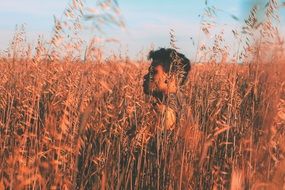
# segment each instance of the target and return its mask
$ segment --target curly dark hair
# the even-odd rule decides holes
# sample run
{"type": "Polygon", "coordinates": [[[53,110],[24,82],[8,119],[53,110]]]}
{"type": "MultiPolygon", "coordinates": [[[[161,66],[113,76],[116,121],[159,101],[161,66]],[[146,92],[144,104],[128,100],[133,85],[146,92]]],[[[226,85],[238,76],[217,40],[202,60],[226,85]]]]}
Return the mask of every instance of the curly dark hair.
{"type": "Polygon", "coordinates": [[[159,48],[161,49],[155,51],[153,50],[149,52],[148,59],[152,61],[151,65],[154,67],[160,65],[162,66],[164,71],[170,74],[177,74],[179,82],[180,80],[179,84],[182,85],[184,84],[187,78],[189,72],[191,68],[190,60],[185,57],[186,56],[182,54],[171,48],[159,48]]]}

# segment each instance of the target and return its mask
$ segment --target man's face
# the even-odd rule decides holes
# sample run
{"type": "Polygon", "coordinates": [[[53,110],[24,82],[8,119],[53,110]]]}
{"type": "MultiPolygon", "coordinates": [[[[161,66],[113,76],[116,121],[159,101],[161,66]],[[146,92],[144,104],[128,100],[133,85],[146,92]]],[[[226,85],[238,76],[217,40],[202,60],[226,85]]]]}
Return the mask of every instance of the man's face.
{"type": "Polygon", "coordinates": [[[165,72],[161,64],[156,64],[152,63],[147,74],[144,77],[143,87],[145,95],[146,94],[155,96],[155,94],[161,94],[175,93],[177,89],[176,86],[175,76],[170,76],[169,74],[165,72]]]}

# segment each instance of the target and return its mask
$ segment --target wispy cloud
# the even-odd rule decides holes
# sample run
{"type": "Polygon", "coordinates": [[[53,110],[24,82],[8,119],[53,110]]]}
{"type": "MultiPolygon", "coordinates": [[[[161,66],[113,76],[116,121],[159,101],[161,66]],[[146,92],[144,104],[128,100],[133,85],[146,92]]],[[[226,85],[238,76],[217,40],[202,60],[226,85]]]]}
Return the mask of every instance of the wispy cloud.
{"type": "Polygon", "coordinates": [[[0,41],[0,49],[4,49],[8,47],[9,42],[13,36],[16,24],[17,25],[25,24],[27,31],[27,37],[29,41],[33,42],[41,34],[48,36],[52,29],[53,23],[53,15],[60,16],[62,13],[65,7],[69,0],[60,0],[62,1],[54,0],[50,0],[46,1],[40,0],[13,0],[5,1],[7,0],[2,0],[0,8],[0,34],[1,38],[0,41]]]}
{"type": "Polygon", "coordinates": [[[39,16],[50,16],[53,14],[60,13],[67,4],[68,0],[60,0],[62,1],[54,0],[50,0],[46,1],[40,0],[34,1],[36,0],[20,0],[22,1],[16,0],[10,0],[8,1],[4,0],[1,4],[0,8],[0,12],[3,13],[10,14],[8,13],[25,14],[39,16]]]}

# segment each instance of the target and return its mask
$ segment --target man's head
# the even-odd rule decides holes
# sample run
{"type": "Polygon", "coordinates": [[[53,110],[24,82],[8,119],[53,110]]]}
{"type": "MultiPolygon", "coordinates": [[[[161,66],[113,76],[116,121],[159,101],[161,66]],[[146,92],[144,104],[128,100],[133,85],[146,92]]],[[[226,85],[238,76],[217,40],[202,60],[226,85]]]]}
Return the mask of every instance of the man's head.
{"type": "Polygon", "coordinates": [[[176,93],[179,88],[185,83],[187,79],[188,73],[191,69],[190,62],[183,54],[179,53],[174,49],[168,48],[169,49],[162,48],[155,51],[150,51],[148,58],[152,61],[150,66],[149,71],[144,77],[143,89],[145,94],[152,95],[158,98],[164,95],[171,93],[176,93]]]}

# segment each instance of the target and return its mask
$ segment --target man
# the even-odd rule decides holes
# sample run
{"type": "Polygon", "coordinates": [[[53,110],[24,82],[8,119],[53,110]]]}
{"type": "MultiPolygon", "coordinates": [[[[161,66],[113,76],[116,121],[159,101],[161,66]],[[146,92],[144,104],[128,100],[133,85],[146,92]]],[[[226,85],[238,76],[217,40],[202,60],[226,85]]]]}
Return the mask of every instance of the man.
{"type": "Polygon", "coordinates": [[[168,48],[169,49],[162,48],[155,51],[150,51],[148,58],[152,61],[150,66],[149,71],[144,77],[143,88],[145,94],[150,95],[154,97],[156,101],[154,105],[155,110],[159,112],[162,117],[162,123],[161,127],[167,130],[173,130],[175,127],[178,121],[183,102],[183,95],[181,92],[187,80],[189,72],[191,68],[189,59],[186,58],[183,54],[179,53],[174,49],[168,48]]]}

